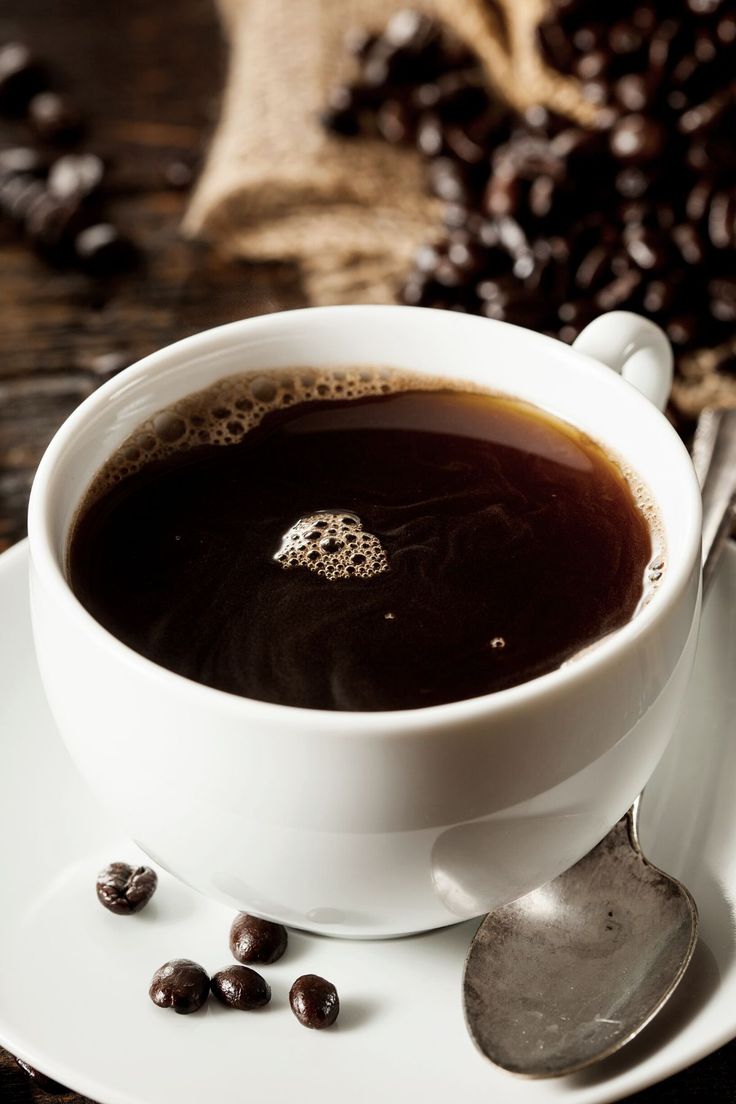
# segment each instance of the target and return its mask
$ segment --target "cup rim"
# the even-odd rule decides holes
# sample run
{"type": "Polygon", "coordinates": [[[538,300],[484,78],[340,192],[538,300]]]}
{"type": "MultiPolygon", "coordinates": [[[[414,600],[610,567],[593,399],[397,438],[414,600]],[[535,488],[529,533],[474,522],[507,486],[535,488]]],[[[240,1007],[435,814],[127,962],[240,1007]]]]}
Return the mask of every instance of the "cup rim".
{"type": "Polygon", "coordinates": [[[546,335],[500,321],[429,308],[394,305],[362,304],[301,308],[242,319],[196,333],[156,350],[113,377],[81,402],[58,429],[42,456],[32,486],[28,511],[28,529],[31,564],[40,582],[55,594],[78,629],[118,661],[203,706],[243,717],[343,732],[347,735],[379,734],[387,727],[407,734],[503,713],[545,696],[564,692],[577,682],[586,681],[648,634],[684,593],[699,557],[701,541],[701,496],[688,451],[674,429],[648,399],[604,364],[546,335]],[[79,435],[114,395],[174,361],[224,350],[245,331],[281,325],[284,319],[297,326],[306,315],[329,322],[330,318],[354,314],[357,323],[389,312],[396,317],[441,316],[444,325],[493,327],[522,332],[529,344],[586,365],[586,370],[608,380],[608,385],[624,389],[664,422],[661,429],[669,431],[672,451],[667,463],[679,462],[685,477],[682,483],[682,508],[689,511],[690,522],[678,556],[669,555],[667,571],[657,593],[633,618],[576,656],[574,662],[501,690],[458,701],[398,710],[368,711],[325,710],[267,702],[223,691],[190,679],[152,661],[119,640],[87,611],[70,587],[54,549],[49,512],[48,490],[56,467],[62,462],[67,443],[79,435]]]}

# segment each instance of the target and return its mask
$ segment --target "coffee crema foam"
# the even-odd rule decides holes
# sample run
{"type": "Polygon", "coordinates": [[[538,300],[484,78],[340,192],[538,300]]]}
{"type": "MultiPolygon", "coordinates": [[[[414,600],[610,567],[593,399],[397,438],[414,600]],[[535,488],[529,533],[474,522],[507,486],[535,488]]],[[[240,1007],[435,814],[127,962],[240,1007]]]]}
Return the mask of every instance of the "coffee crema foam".
{"type": "MultiPolygon", "coordinates": [[[[349,400],[413,390],[452,390],[485,394],[517,402],[524,402],[481,386],[478,382],[435,377],[384,367],[353,366],[332,368],[306,367],[231,375],[164,408],[139,425],[98,471],[77,512],[79,517],[91,504],[119,482],[151,463],[174,453],[204,445],[231,445],[239,442],[271,413],[302,402],[349,400]]],[[[273,557],[284,567],[303,566],[330,579],[351,576],[370,577],[389,568],[382,548],[375,549],[363,531],[357,553],[366,555],[366,561],[351,564],[347,556],[319,549],[314,557],[315,548],[304,537],[302,517],[283,536],[282,546],[273,557]]],[[[652,557],[646,571],[638,613],[650,602],[667,567],[664,533],[658,510],[647,487],[625,461],[607,446],[603,451],[616,464],[628,484],[637,507],[647,522],[652,539],[652,557]]],[[[559,422],[575,439],[593,441],[585,433],[569,423],[559,422]]],[[[337,523],[351,511],[334,511],[337,523]]]]}
{"type": "Polygon", "coordinates": [[[301,518],[284,534],[281,546],[273,558],[286,569],[303,567],[329,579],[352,577],[369,578],[388,570],[387,556],[377,537],[365,531],[359,516],[348,511],[334,512],[324,510],[301,518]]]}
{"type": "Polygon", "coordinates": [[[312,401],[342,401],[411,390],[429,391],[446,389],[489,393],[477,384],[415,374],[394,369],[361,367],[321,369],[307,368],[232,375],[175,402],[144,421],[119,447],[97,473],[82,509],[119,482],[154,461],[202,445],[233,445],[258,426],[268,414],[301,403],[312,401]]]}

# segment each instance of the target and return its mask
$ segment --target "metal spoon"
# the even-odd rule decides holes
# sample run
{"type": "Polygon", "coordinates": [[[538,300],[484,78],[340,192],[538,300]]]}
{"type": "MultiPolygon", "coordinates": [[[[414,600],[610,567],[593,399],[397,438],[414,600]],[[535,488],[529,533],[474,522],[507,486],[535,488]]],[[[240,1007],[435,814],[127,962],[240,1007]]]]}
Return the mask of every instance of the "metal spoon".
{"type": "MultiPolygon", "coordinates": [[[[537,1078],[558,1076],[579,1070],[610,1055],[634,1038],[664,1005],[685,973],[697,940],[697,909],[689,892],[679,881],[656,868],[643,855],[637,833],[639,799],[594,849],[569,870],[539,889],[485,916],[470,947],[464,973],[464,1005],[469,1032],[480,1050],[497,1066],[516,1074],[537,1078]]],[[[700,420],[692,454],[703,492],[703,578],[707,589],[736,511],[736,410],[706,413],[700,420]]]]}

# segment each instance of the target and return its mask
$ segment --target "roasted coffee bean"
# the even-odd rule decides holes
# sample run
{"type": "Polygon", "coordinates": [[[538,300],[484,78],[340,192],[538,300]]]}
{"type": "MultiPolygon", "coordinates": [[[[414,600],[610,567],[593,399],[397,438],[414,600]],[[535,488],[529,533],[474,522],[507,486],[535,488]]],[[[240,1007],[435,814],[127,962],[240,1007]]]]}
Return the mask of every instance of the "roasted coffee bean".
{"type": "Polygon", "coordinates": [[[333,984],[320,976],[310,974],[299,977],[291,987],[289,998],[291,1008],[298,1021],[307,1028],[322,1029],[332,1025],[338,1017],[340,1005],[337,990],[333,984]]]}
{"type": "Polygon", "coordinates": [[[736,248],[736,191],[724,191],[715,192],[711,200],[708,213],[708,234],[711,242],[716,249],[736,248]]]}
{"type": "Polygon", "coordinates": [[[12,177],[4,185],[0,185],[0,209],[9,216],[12,220],[20,225],[24,224],[31,210],[39,199],[45,194],[45,187],[42,181],[34,177],[25,175],[12,177]]]}
{"type": "Polygon", "coordinates": [[[242,963],[253,963],[270,964],[281,958],[287,948],[288,938],[286,927],[245,913],[239,913],[233,921],[230,932],[230,948],[235,958],[242,963]]]}
{"type": "Polygon", "coordinates": [[[210,989],[210,980],[204,969],[198,964],[188,959],[174,959],[164,964],[154,973],[149,990],[150,999],[158,1006],[164,1008],[172,1008],[177,1014],[189,1014],[197,1011],[207,1002],[210,989]]]}
{"type": "Polygon", "coordinates": [[[611,59],[609,54],[601,50],[595,50],[581,55],[574,67],[574,71],[577,77],[583,81],[593,81],[605,76],[609,68],[611,59]]]}
{"type": "Polygon", "coordinates": [[[361,59],[367,55],[377,40],[377,35],[368,31],[364,28],[360,27],[353,27],[348,29],[345,33],[343,41],[346,50],[356,58],[361,59]]]}
{"type": "Polygon", "coordinates": [[[157,875],[151,868],[143,866],[133,867],[123,862],[114,862],[106,867],[99,873],[96,886],[97,896],[102,905],[111,912],[122,915],[137,913],[148,904],[157,887],[157,875]]]}
{"type": "Polygon", "coordinates": [[[419,150],[427,157],[437,157],[442,151],[444,146],[443,129],[439,118],[434,112],[426,111],[419,118],[416,133],[416,143],[419,150]]]}
{"type": "Polygon", "coordinates": [[[37,150],[27,147],[10,147],[0,151],[0,180],[15,175],[30,175],[39,177],[45,175],[47,168],[47,161],[37,150]]]}
{"type": "Polygon", "coordinates": [[[633,113],[622,117],[616,122],[611,132],[610,143],[612,153],[622,161],[631,162],[636,164],[650,162],[658,158],[664,150],[666,139],[666,133],[662,124],[650,117],[641,114],[633,113]]]}
{"type": "Polygon", "coordinates": [[[689,265],[699,265],[704,262],[706,255],[706,244],[696,228],[692,224],[684,223],[672,228],[672,238],[684,261],[689,265]]]}
{"type": "Polygon", "coordinates": [[[221,1003],[229,1007],[240,1010],[251,1010],[263,1007],[271,1001],[271,991],[269,985],[261,975],[244,965],[234,965],[217,972],[212,978],[210,985],[213,996],[221,1003]]]}
{"type": "Polygon", "coordinates": [[[715,187],[713,180],[705,178],[694,185],[687,197],[685,207],[687,218],[696,224],[706,218],[709,210],[715,187]]]}
{"type": "Polygon", "coordinates": [[[424,243],[418,247],[414,257],[414,265],[417,271],[427,275],[431,275],[439,262],[441,256],[440,247],[428,243],[424,243]]]}
{"type": "Polygon", "coordinates": [[[376,125],[381,136],[391,144],[402,144],[408,142],[413,137],[415,120],[413,114],[404,102],[397,100],[387,100],[379,108],[376,115],[376,125]]]}
{"type": "Polygon", "coordinates": [[[36,1069],[18,1057],[15,1057],[15,1062],[19,1067],[32,1081],[34,1086],[43,1093],[54,1096],[67,1094],[69,1091],[66,1087],[36,1069]]]}
{"type": "Polygon", "coordinates": [[[723,16],[718,22],[716,28],[716,38],[723,46],[733,46],[736,42],[736,12],[723,16]]]}
{"type": "Polygon", "coordinates": [[[520,224],[513,218],[508,216],[496,219],[496,228],[501,245],[515,258],[525,255],[531,252],[529,241],[520,224]]]}
{"type": "MultiPolygon", "coordinates": [[[[609,252],[604,246],[596,246],[588,252],[579,265],[575,274],[575,283],[580,290],[585,292],[598,290],[612,277],[609,252]]],[[[571,320],[560,315],[563,322],[571,320]]]]}
{"type": "Polygon", "coordinates": [[[524,124],[531,132],[540,134],[550,139],[564,129],[568,128],[570,124],[569,118],[558,113],[545,105],[539,104],[533,104],[523,110],[521,116],[524,124]]]}
{"type": "Polygon", "coordinates": [[[564,300],[568,294],[571,282],[570,250],[566,241],[561,238],[551,237],[547,239],[539,239],[534,243],[532,251],[533,267],[525,282],[526,287],[544,298],[548,304],[555,304],[564,300]]]}
{"type": "Polygon", "coordinates": [[[437,25],[431,19],[415,10],[405,9],[397,12],[390,18],[383,33],[383,37],[388,44],[395,48],[403,48],[418,54],[439,41],[439,31],[437,25]]]}
{"type": "Polygon", "coordinates": [[[171,188],[177,190],[185,190],[190,187],[194,176],[194,171],[193,166],[183,160],[177,159],[168,163],[163,170],[163,175],[165,183],[171,188]]]}
{"type": "Polygon", "coordinates": [[[72,200],[63,200],[44,190],[28,207],[24,223],[25,231],[34,247],[50,261],[67,261],[73,256],[73,242],[84,224],[85,219],[79,203],[72,200]]]}
{"type": "Polygon", "coordinates": [[[448,151],[464,163],[471,165],[478,165],[487,159],[487,142],[479,141],[474,138],[471,130],[458,125],[445,127],[444,132],[445,141],[448,151]]]}
{"type": "Polygon", "coordinates": [[[730,88],[685,112],[678,121],[678,128],[685,135],[698,135],[718,124],[726,115],[732,107],[734,93],[730,88]]]}
{"type": "Polygon", "coordinates": [[[51,194],[60,199],[80,201],[85,200],[98,191],[104,178],[104,163],[99,157],[92,153],[74,154],[70,153],[58,158],[51,166],[48,178],[48,187],[51,194]]]}
{"type": "Polygon", "coordinates": [[[710,310],[713,317],[722,322],[736,322],[736,277],[730,275],[718,277],[710,281],[708,285],[708,294],[710,298],[710,310]]]}
{"type": "Polygon", "coordinates": [[[66,96],[53,92],[44,91],[37,94],[32,98],[28,106],[28,118],[31,126],[40,141],[61,145],[77,141],[82,135],[82,119],[74,104],[66,96]]]}
{"type": "Polygon", "coordinates": [[[732,323],[736,321],[736,302],[729,299],[722,300],[718,299],[712,299],[709,304],[711,316],[718,322],[727,323],[732,323]]]}
{"type": "Polygon", "coordinates": [[[471,193],[467,177],[463,170],[463,166],[455,160],[445,157],[432,158],[427,170],[427,178],[430,191],[440,198],[452,203],[465,203],[470,199],[471,193]]]}
{"type": "Polygon", "coordinates": [[[589,23],[574,32],[573,37],[573,43],[580,52],[587,52],[603,46],[608,35],[608,27],[598,23],[589,23]]]}
{"type": "Polygon", "coordinates": [[[415,306],[425,306],[432,305],[434,298],[434,289],[425,275],[411,272],[401,287],[399,295],[400,301],[406,305],[415,306]]]}
{"type": "Polygon", "coordinates": [[[112,225],[107,223],[99,223],[85,228],[75,237],[74,250],[76,258],[81,267],[91,274],[100,276],[111,275],[131,269],[137,259],[134,245],[112,225]]]}
{"type": "Polygon", "coordinates": [[[448,257],[442,257],[438,263],[432,275],[433,280],[441,289],[446,290],[460,289],[464,284],[464,279],[462,271],[450,261],[448,257]]]}
{"type": "Polygon", "coordinates": [[[617,101],[626,112],[637,113],[642,112],[648,105],[652,96],[652,83],[645,75],[637,73],[628,73],[619,79],[613,86],[614,95],[617,101]]]}
{"type": "Polygon", "coordinates": [[[681,309],[683,296],[683,279],[676,280],[671,278],[653,280],[646,285],[642,298],[642,304],[645,311],[649,314],[659,315],[668,314],[675,310],[681,309]]]}
{"type": "Polygon", "coordinates": [[[641,225],[633,224],[627,227],[624,233],[624,243],[629,256],[638,267],[646,271],[658,271],[666,267],[672,259],[672,252],[669,246],[668,238],[659,230],[641,225]]]}
{"type": "Polygon", "coordinates": [[[42,65],[25,44],[18,42],[13,42],[0,47],[0,113],[12,116],[19,116],[24,114],[32,97],[46,86],[46,74],[42,65]]]}
{"type": "Polygon", "coordinates": [[[673,345],[682,348],[689,348],[696,344],[700,330],[698,318],[692,313],[672,316],[666,321],[665,328],[668,336],[673,345]]]}
{"type": "Polygon", "coordinates": [[[608,311],[622,309],[636,309],[636,293],[642,282],[642,275],[638,272],[632,270],[619,276],[597,293],[595,301],[600,311],[608,311]]]}
{"type": "Polygon", "coordinates": [[[617,193],[626,200],[638,200],[643,198],[651,189],[653,182],[652,176],[639,167],[631,165],[616,173],[614,180],[614,186],[617,193]]]}
{"type": "Polygon", "coordinates": [[[454,240],[450,239],[447,246],[447,256],[449,261],[464,274],[472,274],[477,273],[484,267],[485,255],[485,250],[478,244],[468,241],[454,240]]]}
{"type": "Polygon", "coordinates": [[[608,45],[612,52],[620,58],[626,58],[628,64],[632,64],[644,48],[644,39],[642,33],[633,23],[622,20],[611,27],[608,33],[607,40],[608,45]]]}
{"type": "Polygon", "coordinates": [[[528,194],[529,185],[521,182],[513,165],[509,162],[500,162],[491,176],[485,194],[485,208],[489,214],[495,217],[500,217],[514,215],[520,212],[524,200],[528,194]]]}
{"type": "Polygon", "coordinates": [[[320,121],[325,129],[343,136],[354,136],[359,132],[360,127],[355,93],[353,89],[344,85],[336,85],[330,92],[327,105],[320,115],[320,121]]]}

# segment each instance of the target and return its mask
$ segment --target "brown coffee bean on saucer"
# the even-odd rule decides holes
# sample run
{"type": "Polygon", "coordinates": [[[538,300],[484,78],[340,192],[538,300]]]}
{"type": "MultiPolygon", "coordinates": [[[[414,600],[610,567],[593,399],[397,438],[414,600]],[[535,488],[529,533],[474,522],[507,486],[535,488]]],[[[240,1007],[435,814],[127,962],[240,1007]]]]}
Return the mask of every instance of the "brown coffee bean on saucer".
{"type": "Polygon", "coordinates": [[[148,904],[157,887],[157,875],[151,868],[143,866],[133,867],[123,862],[113,862],[103,869],[98,876],[96,885],[97,897],[104,907],[115,914],[122,915],[137,913],[148,904]]]}
{"type": "Polygon", "coordinates": [[[253,1010],[263,1007],[271,1001],[271,989],[263,977],[255,971],[244,965],[235,965],[226,968],[216,973],[211,980],[211,992],[219,1002],[229,1007],[240,1010],[253,1010]]]}
{"type": "Polygon", "coordinates": [[[333,984],[320,976],[310,974],[299,977],[291,987],[289,998],[291,1008],[298,1021],[305,1027],[318,1030],[331,1026],[338,1017],[340,1005],[337,990],[333,984]]]}
{"type": "Polygon", "coordinates": [[[149,990],[150,999],[158,1006],[164,1008],[172,1008],[177,1014],[189,1014],[197,1011],[207,1002],[210,989],[210,978],[200,965],[188,959],[174,959],[164,964],[154,973],[149,990]]]}
{"type": "Polygon", "coordinates": [[[281,958],[287,948],[288,938],[286,927],[245,913],[239,913],[232,924],[230,932],[230,948],[235,958],[242,963],[253,963],[270,964],[281,958]]]}
{"type": "Polygon", "coordinates": [[[55,92],[45,91],[36,94],[28,104],[28,120],[37,137],[43,142],[62,145],[75,142],[81,137],[83,128],[81,116],[72,101],[66,96],[55,92]]]}
{"type": "Polygon", "coordinates": [[[32,1081],[34,1086],[42,1092],[49,1095],[64,1095],[69,1093],[69,1089],[36,1069],[32,1066],[16,1056],[14,1061],[28,1077],[32,1081]]]}

